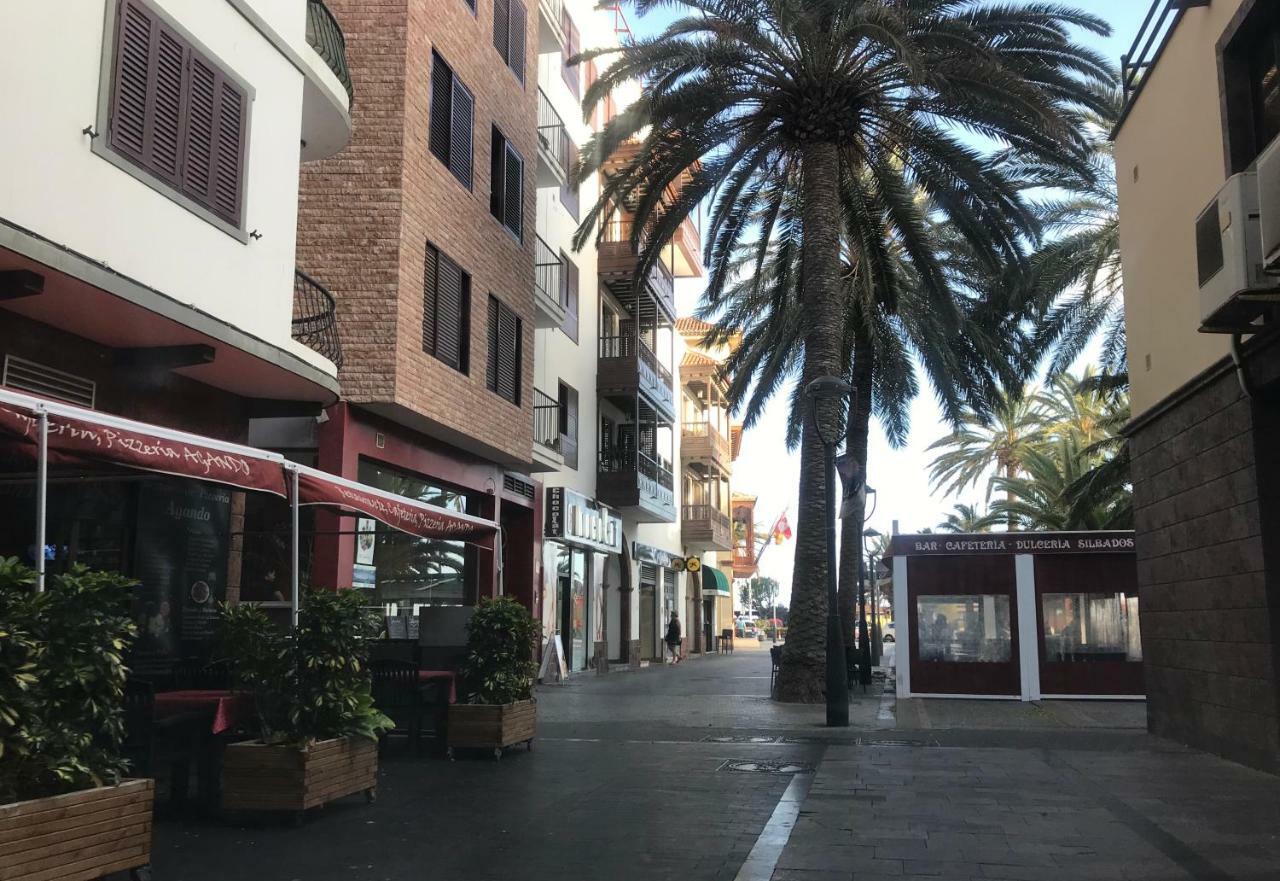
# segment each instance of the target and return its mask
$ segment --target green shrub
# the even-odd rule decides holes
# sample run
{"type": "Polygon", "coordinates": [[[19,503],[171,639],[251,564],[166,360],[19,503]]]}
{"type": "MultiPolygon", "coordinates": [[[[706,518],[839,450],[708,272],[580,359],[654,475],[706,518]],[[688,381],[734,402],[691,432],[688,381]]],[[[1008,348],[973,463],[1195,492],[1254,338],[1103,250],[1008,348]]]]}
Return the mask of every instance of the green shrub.
{"type": "Polygon", "coordinates": [[[468,654],[462,670],[464,683],[469,693],[468,702],[480,704],[506,704],[530,698],[537,667],[533,659],[535,646],[540,640],[541,626],[521,603],[508,597],[482,601],[468,623],[468,654]]]}
{"type": "Polygon", "coordinates": [[[128,766],[119,753],[124,737],[123,693],[127,672],[122,655],[137,632],[129,613],[131,581],[120,575],[75,567],[65,574],[48,576],[46,592],[35,593],[35,572],[11,558],[0,560],[0,803],[41,797],[118,782],[128,766]]]}
{"type": "Polygon", "coordinates": [[[302,605],[297,628],[291,631],[273,624],[261,610],[250,606],[224,607],[220,613],[220,643],[238,685],[254,694],[262,739],[265,743],[288,743],[303,746],[312,741],[351,736],[374,739],[393,723],[373,706],[367,663],[369,641],[378,634],[378,622],[357,591],[310,592],[302,605]]]}

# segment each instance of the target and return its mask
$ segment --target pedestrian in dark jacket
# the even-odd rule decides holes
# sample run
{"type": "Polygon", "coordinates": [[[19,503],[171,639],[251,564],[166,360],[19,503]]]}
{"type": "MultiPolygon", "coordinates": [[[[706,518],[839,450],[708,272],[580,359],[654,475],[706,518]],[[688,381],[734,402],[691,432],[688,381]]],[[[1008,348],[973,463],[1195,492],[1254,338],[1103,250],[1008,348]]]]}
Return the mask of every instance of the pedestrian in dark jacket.
{"type": "Polygon", "coordinates": [[[677,612],[673,611],[667,631],[665,640],[672,657],[671,663],[675,664],[680,662],[680,656],[679,651],[682,640],[682,632],[680,623],[677,612]]]}

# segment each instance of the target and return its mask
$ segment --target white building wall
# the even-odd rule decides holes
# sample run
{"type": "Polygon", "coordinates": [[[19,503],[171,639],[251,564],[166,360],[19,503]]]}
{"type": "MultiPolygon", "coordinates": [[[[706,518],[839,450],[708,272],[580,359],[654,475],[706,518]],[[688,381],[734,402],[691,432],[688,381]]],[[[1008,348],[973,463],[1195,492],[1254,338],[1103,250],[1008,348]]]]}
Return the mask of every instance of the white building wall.
{"type": "MultiPolygon", "coordinates": [[[[0,144],[0,217],[105,264],[114,270],[332,372],[330,362],[290,338],[304,80],[302,72],[227,0],[146,0],[186,30],[220,63],[252,88],[243,201],[243,229],[261,233],[261,239],[239,239],[145,183],[146,172],[128,173],[95,153],[83,128],[94,125],[105,147],[105,120],[98,119],[102,55],[113,52],[115,3],[102,0],[0,3],[0,32],[8,36],[0,60],[0,81],[5,81],[9,123],[0,144]]],[[[315,55],[305,43],[306,0],[238,0],[291,42],[297,58],[315,55]]]]}

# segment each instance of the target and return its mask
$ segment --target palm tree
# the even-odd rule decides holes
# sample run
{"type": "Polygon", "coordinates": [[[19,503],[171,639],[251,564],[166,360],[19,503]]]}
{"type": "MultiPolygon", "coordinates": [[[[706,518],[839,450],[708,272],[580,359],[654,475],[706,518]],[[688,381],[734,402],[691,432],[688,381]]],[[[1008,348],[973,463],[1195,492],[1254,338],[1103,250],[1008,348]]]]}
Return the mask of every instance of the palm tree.
{"type": "Polygon", "coordinates": [[[993,514],[1003,515],[1019,528],[1046,530],[1094,530],[1124,528],[1132,524],[1130,493],[1113,485],[1109,492],[1100,492],[1101,486],[1093,486],[1088,493],[1073,493],[1073,489],[1087,484],[1087,476],[1096,463],[1096,456],[1069,434],[1056,439],[1045,448],[1031,452],[1024,461],[1025,475],[1010,478],[996,477],[993,482],[1008,493],[1007,499],[996,502],[992,507],[993,514]]]}
{"type": "MultiPolygon", "coordinates": [[[[967,412],[963,417],[961,427],[930,445],[927,449],[940,451],[932,463],[930,472],[933,488],[949,494],[959,493],[976,484],[987,474],[986,501],[990,500],[997,478],[1007,481],[1015,479],[1024,471],[1029,458],[1043,449],[1045,442],[1044,426],[1048,413],[1039,395],[1006,393],[998,400],[989,417],[967,412]]],[[[1013,493],[1007,489],[1007,501],[1013,502],[1013,493]]],[[[1009,526],[1015,526],[1015,518],[1010,515],[1009,526]]]]}
{"type": "Polygon", "coordinates": [[[937,527],[940,532],[957,533],[974,533],[989,532],[993,526],[1000,522],[999,518],[989,513],[984,513],[979,510],[979,506],[960,503],[953,505],[953,512],[947,514],[945,520],[937,527]]]}
{"type": "MultiPolygon", "coordinates": [[[[1052,2],[1018,6],[982,0],[637,0],[640,15],[659,5],[679,5],[689,12],[655,37],[578,55],[578,59],[617,55],[583,98],[586,113],[620,85],[639,81],[641,97],[593,138],[577,171],[580,180],[599,169],[627,141],[639,142],[629,159],[611,166],[596,204],[587,214],[575,242],[581,248],[596,225],[627,211],[641,277],[648,272],[683,220],[705,199],[715,195],[707,231],[708,287],[713,298],[726,288],[739,243],[752,234],[758,243],[758,265],[764,262],[785,195],[797,189],[801,196],[803,384],[844,371],[840,266],[842,220],[858,232],[852,239],[876,294],[885,268],[886,223],[896,231],[924,273],[937,278],[942,270],[922,242],[923,218],[911,198],[917,187],[929,194],[993,264],[1020,260],[1020,242],[1036,225],[1005,172],[963,141],[962,131],[977,132],[1044,162],[1083,157],[1088,144],[1079,132],[1081,110],[1097,103],[1087,84],[1112,78],[1104,60],[1071,40],[1073,25],[1104,35],[1109,28],[1098,18],[1052,2]],[[840,181],[874,179],[877,203],[840,181]]],[[[820,700],[825,662],[826,543],[822,520],[826,492],[821,441],[807,426],[803,431],[791,626],[777,689],[785,700],[820,700]]]]}

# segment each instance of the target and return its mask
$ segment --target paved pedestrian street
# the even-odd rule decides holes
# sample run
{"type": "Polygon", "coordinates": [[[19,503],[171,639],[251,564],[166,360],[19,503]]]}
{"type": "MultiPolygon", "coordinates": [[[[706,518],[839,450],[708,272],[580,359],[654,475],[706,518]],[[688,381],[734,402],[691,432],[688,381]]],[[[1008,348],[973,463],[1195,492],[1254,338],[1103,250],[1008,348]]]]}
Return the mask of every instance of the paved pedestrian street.
{"type": "Polygon", "coordinates": [[[850,730],[824,729],[822,707],[770,703],[768,652],[742,646],[733,654],[601,676],[588,674],[538,690],[539,736],[531,753],[519,747],[503,757],[420,758],[392,739],[381,763],[377,803],[351,799],[311,813],[301,828],[261,818],[160,820],[155,828],[154,877],[163,881],[387,879],[421,881],[562,881],[566,879],[631,879],[687,881],[843,881],[992,879],[1122,881],[1273,881],[1280,878],[1280,780],[1146,735],[1142,704],[1111,702],[1027,705],[1014,702],[886,701],[878,690],[855,691],[850,730]]]}

